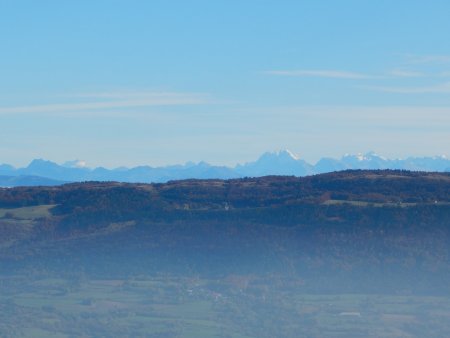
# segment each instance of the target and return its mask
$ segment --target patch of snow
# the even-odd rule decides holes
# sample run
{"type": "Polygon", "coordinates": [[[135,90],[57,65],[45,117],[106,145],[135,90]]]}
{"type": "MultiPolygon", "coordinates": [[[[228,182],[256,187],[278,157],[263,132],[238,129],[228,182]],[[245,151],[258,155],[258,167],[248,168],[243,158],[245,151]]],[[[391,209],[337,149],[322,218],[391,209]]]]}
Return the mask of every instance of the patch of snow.
{"type": "Polygon", "coordinates": [[[87,165],[86,161],[80,160],[72,160],[74,161],[69,161],[65,162],[62,166],[69,168],[86,168],[87,166],[87,165]]]}

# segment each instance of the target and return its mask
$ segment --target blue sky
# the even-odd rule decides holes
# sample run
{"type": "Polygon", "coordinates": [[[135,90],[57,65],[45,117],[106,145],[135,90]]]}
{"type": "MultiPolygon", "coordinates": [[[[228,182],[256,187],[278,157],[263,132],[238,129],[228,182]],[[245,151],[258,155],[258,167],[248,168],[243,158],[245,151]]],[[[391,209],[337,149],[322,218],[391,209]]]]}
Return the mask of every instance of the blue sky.
{"type": "Polygon", "coordinates": [[[112,1],[37,1],[0,1],[0,162],[24,165],[34,158],[44,158],[60,162],[77,158],[86,160],[92,166],[132,166],[140,164],[160,165],[204,160],[216,164],[231,164],[253,160],[266,150],[289,149],[311,163],[323,156],[339,157],[345,153],[374,151],[389,157],[398,157],[449,154],[450,136],[450,46],[448,42],[450,3],[446,1],[374,1],[370,0],[312,1],[219,0],[215,1],[112,1]]]}

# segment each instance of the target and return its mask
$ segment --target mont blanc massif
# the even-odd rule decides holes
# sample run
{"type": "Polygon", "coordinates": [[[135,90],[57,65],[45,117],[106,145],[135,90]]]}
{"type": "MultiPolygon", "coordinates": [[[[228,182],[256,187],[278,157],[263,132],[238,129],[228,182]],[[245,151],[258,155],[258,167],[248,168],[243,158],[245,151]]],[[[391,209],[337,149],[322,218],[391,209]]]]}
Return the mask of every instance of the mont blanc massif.
{"type": "Polygon", "coordinates": [[[121,167],[113,169],[107,169],[103,167],[89,168],[85,162],[80,160],[68,161],[60,165],[47,160],[37,159],[30,162],[28,166],[21,168],[16,168],[8,164],[0,164],[0,186],[7,187],[25,185],[33,186],[38,185],[56,185],[71,182],[96,181],[116,181],[133,183],[163,183],[171,180],[188,179],[227,179],[249,177],[257,177],[271,175],[285,175],[304,176],[343,170],[352,170],[363,169],[367,170],[390,169],[417,171],[443,172],[450,171],[450,160],[445,155],[430,157],[410,157],[403,159],[388,159],[373,152],[355,155],[344,155],[341,159],[327,158],[322,158],[313,165],[298,157],[288,150],[265,153],[255,161],[237,165],[233,167],[211,165],[205,162],[195,163],[191,162],[181,165],[171,165],[162,167],[140,166],[131,168],[121,167]]]}

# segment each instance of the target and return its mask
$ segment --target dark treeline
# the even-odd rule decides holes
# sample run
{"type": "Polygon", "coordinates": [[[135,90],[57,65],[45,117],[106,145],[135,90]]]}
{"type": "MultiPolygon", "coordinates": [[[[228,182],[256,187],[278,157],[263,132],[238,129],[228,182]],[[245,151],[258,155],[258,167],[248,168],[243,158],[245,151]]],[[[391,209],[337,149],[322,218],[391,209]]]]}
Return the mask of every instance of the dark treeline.
{"type": "Polygon", "coordinates": [[[22,271],[32,266],[34,270],[73,273],[77,271],[105,277],[157,274],[199,275],[217,278],[233,274],[266,276],[277,275],[303,280],[302,289],[311,292],[406,292],[450,294],[450,174],[418,173],[398,171],[348,171],[302,178],[277,176],[231,180],[194,180],[176,181],[163,184],[127,184],[111,182],[90,182],[64,185],[59,187],[26,187],[0,190],[0,207],[3,213],[0,223],[4,244],[0,249],[3,271],[22,271]],[[48,214],[32,214],[48,209],[48,214]]]}
{"type": "Polygon", "coordinates": [[[146,208],[152,204],[156,207],[175,208],[186,202],[195,208],[208,207],[221,208],[224,202],[235,208],[261,207],[302,202],[311,202],[316,203],[322,199],[357,200],[379,203],[393,202],[420,203],[443,201],[449,202],[450,173],[429,173],[394,170],[367,171],[356,170],[331,173],[300,178],[291,176],[269,176],[261,178],[250,178],[227,180],[193,180],[173,181],[163,184],[131,184],[111,182],[95,182],[77,183],[54,187],[24,187],[0,189],[0,207],[15,207],[46,204],[62,204],[68,211],[71,207],[100,207],[104,204],[119,204],[138,208],[143,204],[146,208]]]}

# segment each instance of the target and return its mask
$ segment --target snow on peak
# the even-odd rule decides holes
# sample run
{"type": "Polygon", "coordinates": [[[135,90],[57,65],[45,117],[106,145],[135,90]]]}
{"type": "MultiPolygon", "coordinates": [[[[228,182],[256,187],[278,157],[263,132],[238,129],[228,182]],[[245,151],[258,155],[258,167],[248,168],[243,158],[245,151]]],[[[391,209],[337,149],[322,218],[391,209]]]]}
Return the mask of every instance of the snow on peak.
{"type": "Polygon", "coordinates": [[[367,159],[363,154],[359,153],[356,155],[356,157],[358,161],[363,161],[367,159]]]}
{"type": "Polygon", "coordinates": [[[278,157],[286,157],[291,158],[298,161],[299,157],[289,150],[285,149],[286,150],[280,150],[273,152],[274,155],[278,157]]]}
{"type": "Polygon", "coordinates": [[[376,153],[373,151],[372,151],[365,154],[361,153],[358,153],[354,155],[346,153],[343,157],[343,159],[354,160],[359,161],[357,162],[371,161],[369,160],[380,159],[385,161],[388,160],[384,157],[380,156],[376,153]]]}
{"type": "Polygon", "coordinates": [[[289,150],[285,150],[284,152],[285,152],[291,157],[296,160],[300,159],[299,158],[298,156],[289,150]]]}
{"type": "Polygon", "coordinates": [[[342,157],[345,159],[356,159],[358,161],[362,161],[367,160],[367,157],[361,153],[358,153],[354,155],[352,154],[347,153],[342,157]]]}
{"type": "Polygon", "coordinates": [[[289,162],[294,161],[298,161],[299,159],[295,154],[288,150],[279,150],[277,151],[267,152],[262,155],[261,156],[258,160],[259,161],[287,161],[289,162]]]}
{"type": "Polygon", "coordinates": [[[68,161],[63,164],[62,166],[69,168],[86,168],[87,166],[87,165],[86,161],[80,160],[71,160],[73,161],[68,161]]]}
{"type": "Polygon", "coordinates": [[[371,151],[366,154],[365,153],[365,158],[368,159],[380,159],[386,161],[387,159],[388,158],[378,155],[376,152],[372,151],[371,151]]]}

